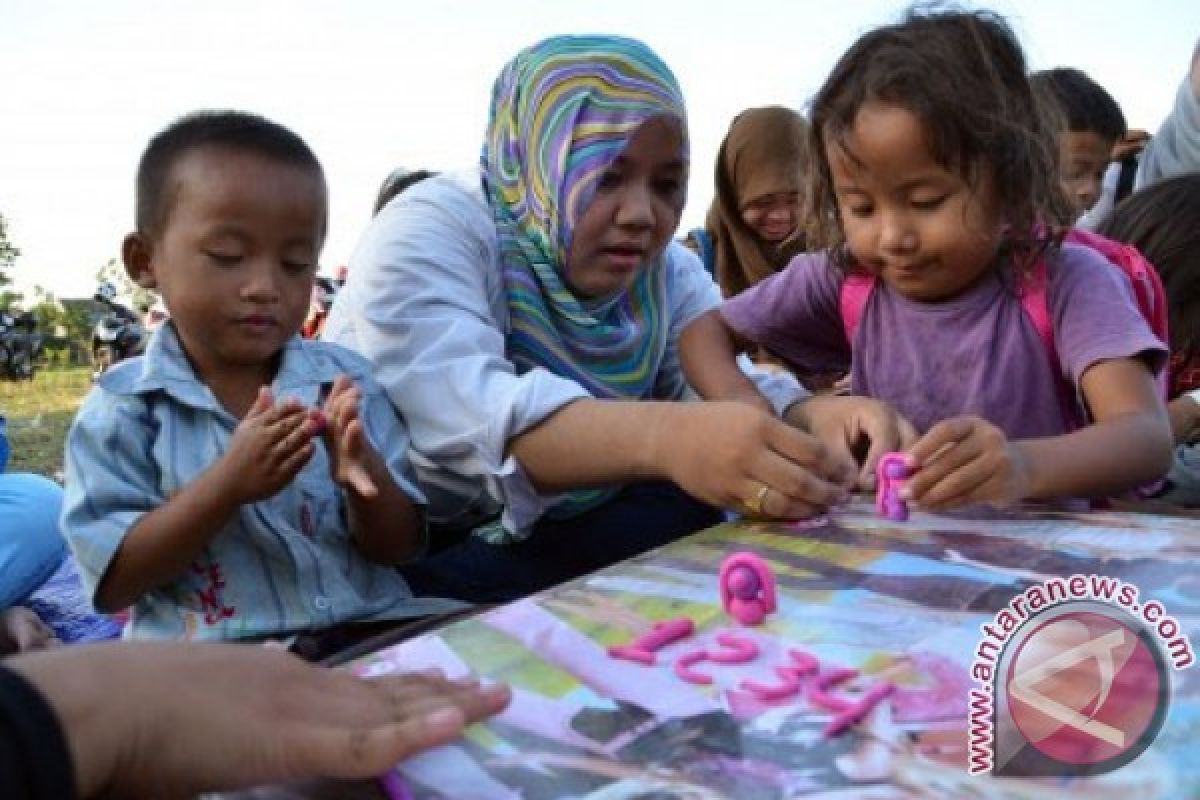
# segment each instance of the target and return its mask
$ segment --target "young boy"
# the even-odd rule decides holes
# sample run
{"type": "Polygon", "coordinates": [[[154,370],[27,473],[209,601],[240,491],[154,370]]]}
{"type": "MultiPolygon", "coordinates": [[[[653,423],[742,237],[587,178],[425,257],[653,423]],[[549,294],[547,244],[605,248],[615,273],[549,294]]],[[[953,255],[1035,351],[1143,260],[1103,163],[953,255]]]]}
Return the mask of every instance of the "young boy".
{"type": "Polygon", "coordinates": [[[326,228],[327,202],[323,170],[305,143],[292,132],[260,117],[238,112],[201,112],[184,117],[150,140],[137,173],[136,231],[124,239],[122,253],[127,272],[140,286],[160,292],[170,315],[143,355],[105,373],[84,402],[67,439],[67,483],[62,523],[98,610],[133,609],[127,634],[135,638],[262,638],[324,629],[347,622],[399,619],[462,607],[452,601],[414,598],[393,565],[417,555],[424,545],[423,499],[412,482],[405,430],[364,359],[334,344],[303,341],[296,335],[306,313],[326,228]]]}
{"type": "Polygon", "coordinates": [[[1072,68],[1057,68],[1034,73],[1031,77],[1031,85],[1057,107],[1063,118],[1065,128],[1059,135],[1060,182],[1078,217],[1090,210],[1100,197],[1105,172],[1113,158],[1114,149],[1127,133],[1126,120],[1119,106],[1109,93],[1082,71],[1072,68]]]}

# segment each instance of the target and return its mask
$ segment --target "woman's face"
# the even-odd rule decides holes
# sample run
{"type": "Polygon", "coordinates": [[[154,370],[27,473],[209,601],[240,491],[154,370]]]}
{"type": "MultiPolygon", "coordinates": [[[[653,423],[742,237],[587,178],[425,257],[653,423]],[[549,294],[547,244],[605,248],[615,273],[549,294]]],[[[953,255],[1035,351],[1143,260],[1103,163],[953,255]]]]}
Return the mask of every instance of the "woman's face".
{"type": "Polygon", "coordinates": [[[740,212],[743,221],[750,230],[761,239],[772,244],[778,244],[793,234],[799,223],[799,211],[800,197],[799,192],[777,192],[753,198],[741,207],[740,212]]]}
{"type": "Polygon", "coordinates": [[[680,120],[661,115],[648,120],[637,129],[620,155],[601,176],[592,199],[575,225],[564,269],[566,282],[577,295],[592,298],[609,296],[630,286],[640,271],[665,248],[679,223],[686,194],[687,166],[683,158],[683,134],[680,120]]]}

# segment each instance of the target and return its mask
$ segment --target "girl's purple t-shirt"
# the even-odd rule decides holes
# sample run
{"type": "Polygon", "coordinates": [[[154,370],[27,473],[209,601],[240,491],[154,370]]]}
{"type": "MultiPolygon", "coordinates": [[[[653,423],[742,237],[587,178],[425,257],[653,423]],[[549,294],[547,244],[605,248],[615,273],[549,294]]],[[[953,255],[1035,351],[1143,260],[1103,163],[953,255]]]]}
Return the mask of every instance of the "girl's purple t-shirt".
{"type": "Polygon", "coordinates": [[[1093,364],[1108,359],[1140,357],[1155,371],[1162,368],[1167,352],[1139,312],[1127,276],[1093,249],[1065,243],[1051,268],[1047,295],[1059,364],[1052,364],[1050,353],[1010,285],[993,272],[949,302],[923,303],[903,297],[878,280],[866,305],[856,335],[852,365],[840,312],[840,288],[843,278],[824,253],[799,254],[787,268],[724,303],[720,313],[734,330],[803,370],[824,371],[851,368],[853,393],[886,400],[923,432],[942,419],[964,414],[981,416],[1001,428],[1012,439],[1057,435],[1070,430],[1055,369],[1077,388],[1082,374],[1093,364]]]}

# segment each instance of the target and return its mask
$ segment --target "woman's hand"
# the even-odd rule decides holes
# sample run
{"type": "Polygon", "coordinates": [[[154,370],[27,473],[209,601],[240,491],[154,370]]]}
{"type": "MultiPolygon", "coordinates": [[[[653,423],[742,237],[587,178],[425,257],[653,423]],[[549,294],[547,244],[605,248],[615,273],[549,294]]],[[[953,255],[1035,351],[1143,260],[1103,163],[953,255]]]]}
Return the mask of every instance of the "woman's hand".
{"type": "Polygon", "coordinates": [[[190,797],[197,793],[317,777],[366,778],[381,774],[411,755],[457,738],[466,726],[501,711],[511,698],[506,686],[484,688],[474,681],[451,681],[437,673],[425,672],[364,680],[346,672],[310,665],[283,651],[243,644],[122,643],[62,648],[14,658],[6,662],[39,689],[59,717],[75,766],[77,787],[80,797],[190,797]]]}
{"type": "Polygon", "coordinates": [[[970,505],[985,504],[1002,507],[1017,503],[1031,494],[1032,478],[1028,459],[1018,444],[1009,441],[1001,429],[979,417],[963,416],[939,422],[909,450],[914,462],[915,474],[901,491],[901,497],[927,510],[941,510],[970,505]]]}
{"type": "Polygon", "coordinates": [[[785,419],[816,437],[837,460],[859,464],[854,487],[864,491],[874,490],[876,481],[876,466],[883,455],[889,452],[906,450],[917,441],[916,429],[888,404],[871,398],[854,396],[817,395],[795,404],[788,409],[785,419]]]}
{"type": "Polygon", "coordinates": [[[784,519],[807,518],[845,500],[857,467],[843,454],[830,452],[819,440],[754,407],[736,402],[663,403],[660,424],[652,426],[653,448],[666,476],[690,494],[713,505],[747,511],[760,516],[784,519]]]}

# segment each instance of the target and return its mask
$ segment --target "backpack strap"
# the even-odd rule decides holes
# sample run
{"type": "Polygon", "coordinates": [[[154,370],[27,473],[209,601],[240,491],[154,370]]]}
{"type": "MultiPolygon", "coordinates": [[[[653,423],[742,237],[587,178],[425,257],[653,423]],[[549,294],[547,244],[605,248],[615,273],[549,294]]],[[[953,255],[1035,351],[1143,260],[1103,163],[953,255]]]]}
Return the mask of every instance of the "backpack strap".
{"type": "Polygon", "coordinates": [[[843,327],[847,342],[853,351],[854,340],[867,303],[878,279],[874,274],[858,271],[848,273],[839,287],[839,303],[843,327]]]}
{"type": "Polygon", "coordinates": [[[1072,428],[1082,427],[1083,421],[1076,399],[1074,387],[1064,374],[1055,343],[1053,321],[1051,317],[1048,294],[1049,272],[1045,256],[1038,258],[1030,272],[1021,279],[1018,292],[1024,312],[1033,324],[1042,342],[1055,378],[1062,414],[1072,428]]]}
{"type": "Polygon", "coordinates": [[[1054,329],[1049,308],[1048,291],[1048,271],[1045,257],[1037,259],[1030,273],[1022,277],[1018,290],[1021,303],[1026,315],[1033,324],[1049,356],[1056,371],[1061,371],[1054,339],[1054,329]]]}

